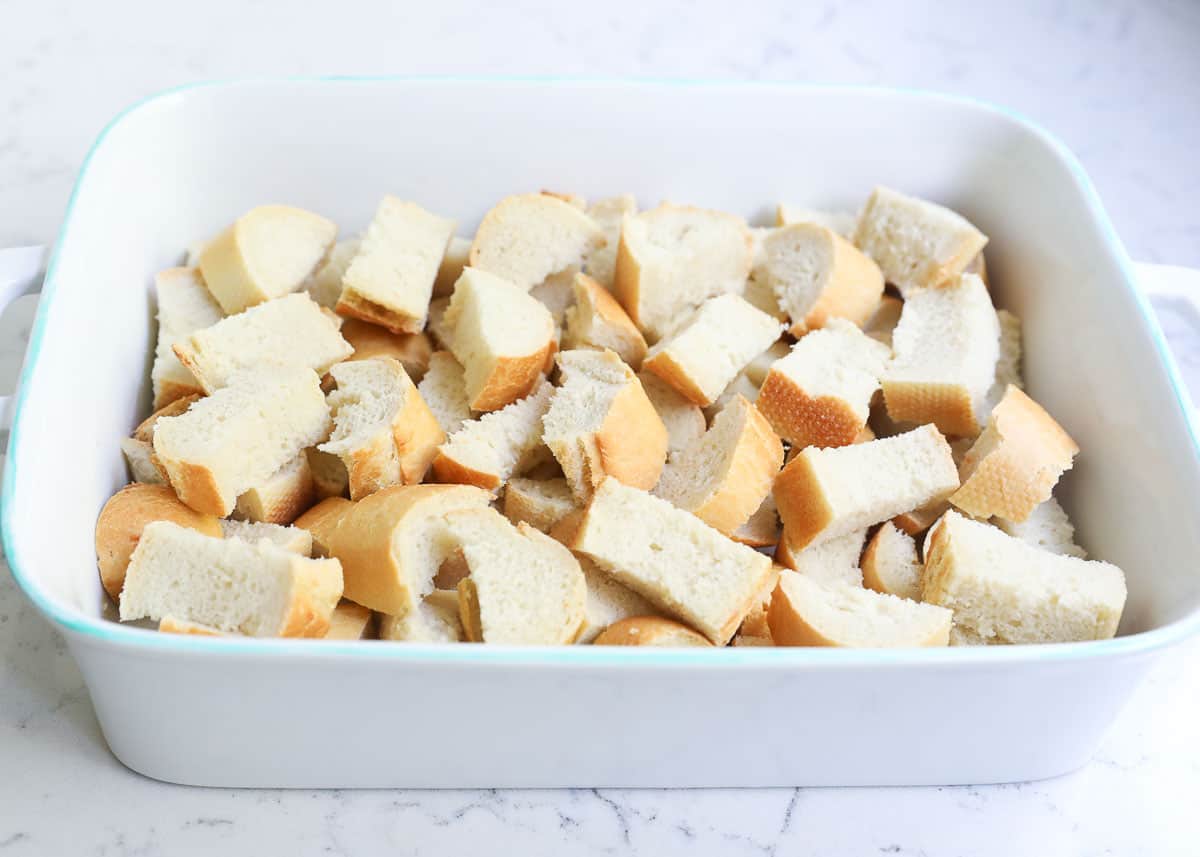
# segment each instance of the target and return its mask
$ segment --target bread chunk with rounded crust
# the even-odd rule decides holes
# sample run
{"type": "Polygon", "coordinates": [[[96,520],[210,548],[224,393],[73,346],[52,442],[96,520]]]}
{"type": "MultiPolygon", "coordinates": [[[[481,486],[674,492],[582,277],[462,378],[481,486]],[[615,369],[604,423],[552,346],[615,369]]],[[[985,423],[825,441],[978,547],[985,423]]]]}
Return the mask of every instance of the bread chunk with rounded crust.
{"type": "Polygon", "coordinates": [[[313,503],[316,496],[314,479],[306,452],[302,452],[279,468],[275,473],[252,486],[239,495],[232,516],[246,521],[284,525],[289,524],[313,503]]]}
{"type": "Polygon", "coordinates": [[[447,435],[457,432],[472,416],[466,392],[464,368],[449,351],[437,351],[431,355],[428,369],[418,386],[420,394],[447,435]]]}
{"type": "Polygon", "coordinates": [[[224,317],[224,313],[207,288],[197,268],[183,267],[165,270],[155,276],[158,329],[154,360],[151,373],[155,410],[160,409],[179,398],[204,392],[200,382],[179,360],[172,349],[174,343],[196,331],[214,325],[224,317]]]}
{"type": "Polygon", "coordinates": [[[220,520],[220,527],[224,538],[236,538],[251,542],[265,540],[276,546],[302,556],[311,556],[313,543],[311,534],[301,528],[262,522],[241,521],[232,519],[220,520]]]}
{"type": "Polygon", "coordinates": [[[869,589],[911,600],[920,600],[923,565],[919,559],[915,539],[889,522],[883,523],[869,541],[861,559],[863,583],[869,589]]]}
{"type": "Polygon", "coordinates": [[[635,370],[640,367],[647,351],[647,345],[641,333],[615,298],[587,274],[577,274],[573,282],[574,305],[566,310],[563,343],[564,350],[579,348],[610,349],[635,370]]]}
{"type": "Polygon", "coordinates": [[[589,558],[581,554],[576,557],[584,574],[587,590],[587,600],[584,623],[576,642],[580,644],[590,643],[604,630],[620,620],[631,617],[657,615],[657,609],[637,593],[618,582],[601,569],[589,558]]]}
{"type": "Polygon", "coordinates": [[[593,645],[612,646],[696,647],[713,647],[712,643],[702,635],[682,623],[659,616],[639,616],[622,619],[612,624],[597,636],[593,641],[593,645]]]}
{"type": "Polygon", "coordinates": [[[353,353],[346,358],[346,362],[365,360],[381,357],[390,357],[398,360],[414,383],[419,383],[428,369],[433,349],[429,336],[423,332],[411,334],[396,334],[380,326],[356,319],[346,319],[341,328],[341,334],[353,349],[353,353]]]}
{"type": "Polygon", "coordinates": [[[503,511],[506,517],[514,524],[525,522],[542,532],[549,533],[557,522],[578,508],[566,478],[556,478],[540,480],[521,477],[517,477],[509,480],[505,489],[503,511]]]}
{"type": "Polygon", "coordinates": [[[623,221],[626,216],[631,216],[637,214],[637,199],[631,194],[625,194],[597,200],[587,207],[587,212],[602,232],[605,240],[604,244],[593,249],[585,258],[585,272],[608,291],[612,289],[618,249],[623,221]]]}
{"type": "Polygon", "coordinates": [[[552,275],[570,267],[581,268],[586,257],[605,242],[602,230],[584,211],[550,194],[534,193],[505,197],[485,215],[478,228],[469,252],[469,266],[505,279],[526,292],[552,275]]]}
{"type": "Polygon", "coordinates": [[[677,455],[697,438],[704,434],[707,428],[707,422],[702,409],[681,395],[663,379],[652,373],[643,371],[637,375],[645,393],[667,430],[668,436],[668,458],[673,457],[677,455]]]}

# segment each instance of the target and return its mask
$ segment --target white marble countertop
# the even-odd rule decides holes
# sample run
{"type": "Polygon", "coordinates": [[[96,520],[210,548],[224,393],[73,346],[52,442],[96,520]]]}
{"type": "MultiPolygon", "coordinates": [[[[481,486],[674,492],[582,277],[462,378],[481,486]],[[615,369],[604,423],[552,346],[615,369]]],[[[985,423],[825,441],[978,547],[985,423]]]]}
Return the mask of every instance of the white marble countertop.
{"type": "MultiPolygon", "coordinates": [[[[78,164],[101,126],[119,109],[152,91],[196,79],[329,73],[547,74],[804,80],[922,87],[977,96],[1016,108],[1056,132],[1082,157],[1135,259],[1200,266],[1199,151],[1200,6],[1166,2],[1014,2],[985,16],[971,3],[861,1],[848,9],[836,4],[756,3],[603,4],[574,13],[561,3],[407,5],[349,1],[301,11],[296,3],[211,0],[184,15],[171,4],[116,0],[102,5],[48,0],[7,8],[0,49],[0,245],[52,242],[78,164]]],[[[580,790],[535,792],[243,791],[171,787],[128,772],[110,755],[100,734],[85,689],[63,643],[0,571],[0,855],[267,854],[595,853],[796,854],[833,855],[1194,854],[1200,837],[1200,729],[1200,640],[1164,657],[1112,730],[1094,761],[1076,774],[1040,783],[958,788],[665,791],[580,790]]],[[[0,343],[11,341],[28,319],[28,304],[0,322],[0,343]]],[[[14,362],[0,344],[0,367],[14,362]]]]}

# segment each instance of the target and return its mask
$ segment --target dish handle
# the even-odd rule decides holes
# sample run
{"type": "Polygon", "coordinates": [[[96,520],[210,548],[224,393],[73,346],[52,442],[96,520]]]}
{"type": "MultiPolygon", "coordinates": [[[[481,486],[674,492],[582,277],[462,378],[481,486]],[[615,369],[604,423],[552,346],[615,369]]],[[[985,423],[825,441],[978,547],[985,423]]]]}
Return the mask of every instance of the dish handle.
{"type": "Polygon", "coordinates": [[[1200,427],[1200,411],[1195,404],[1200,398],[1200,269],[1177,266],[1146,263],[1135,263],[1138,284],[1152,304],[1156,321],[1166,337],[1171,355],[1193,400],[1193,414],[1196,424],[1200,427]]]}
{"type": "MultiPolygon", "coordinates": [[[[4,312],[20,297],[38,291],[42,280],[42,266],[46,247],[37,245],[0,250],[0,313],[4,312]]],[[[11,424],[13,404],[15,399],[15,393],[0,396],[0,431],[7,431],[11,424]]]]}

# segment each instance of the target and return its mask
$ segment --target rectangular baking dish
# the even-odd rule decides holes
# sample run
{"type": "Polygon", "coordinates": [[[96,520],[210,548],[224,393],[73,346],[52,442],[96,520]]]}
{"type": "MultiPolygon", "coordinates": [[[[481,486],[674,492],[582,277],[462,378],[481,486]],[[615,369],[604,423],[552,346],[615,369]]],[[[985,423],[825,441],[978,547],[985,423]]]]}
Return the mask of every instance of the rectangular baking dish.
{"type": "Polygon", "coordinates": [[[1185,395],[1123,250],[1085,174],[1063,146],[1024,119],[976,102],[916,92],[800,86],[512,80],[324,79],[199,85],[156,96],[119,116],[100,136],[81,171],[49,270],[17,401],[3,492],[3,540],[16,581],[66,638],[86,680],[103,731],[115,755],[132,769],[162,780],[200,785],[286,787],[743,786],[978,783],[1042,778],[1084,763],[1158,651],[1200,628],[1200,469],[1185,395]],[[597,197],[632,190],[645,206],[665,199],[727,209],[765,223],[776,200],[853,210],[877,182],[933,198],[962,211],[991,236],[987,255],[998,303],[1024,318],[1027,385],[1079,442],[1083,452],[1060,490],[1087,549],[1127,571],[1130,595],[1119,638],[1089,644],[903,651],[796,649],[656,650],[458,646],[187,638],[120,626],[109,619],[93,556],[92,531],[100,506],[127,478],[117,444],[149,409],[148,362],[154,339],[152,274],[179,261],[182,249],[257,203],[289,203],[320,211],[348,231],[362,229],[383,192],[413,199],[471,229],[488,206],[506,194],[546,188],[597,197]]]}

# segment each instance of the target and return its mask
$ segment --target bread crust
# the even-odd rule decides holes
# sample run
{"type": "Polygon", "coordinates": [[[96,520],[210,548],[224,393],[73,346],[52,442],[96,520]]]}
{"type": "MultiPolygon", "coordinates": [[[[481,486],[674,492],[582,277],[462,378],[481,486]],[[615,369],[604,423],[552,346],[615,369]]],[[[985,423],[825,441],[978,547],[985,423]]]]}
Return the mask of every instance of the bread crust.
{"type": "Polygon", "coordinates": [[[292,526],[308,531],[313,539],[313,556],[329,556],[329,536],[336,528],[336,523],[353,505],[351,501],[341,496],[332,496],[324,499],[305,512],[296,519],[292,526]]]}
{"type": "MultiPolygon", "coordinates": [[[[869,538],[860,560],[860,565],[863,575],[863,585],[867,588],[882,593],[890,594],[913,600],[918,600],[920,595],[920,584],[918,579],[916,591],[910,592],[902,592],[890,587],[883,577],[881,551],[887,522],[869,538]]],[[[916,559],[915,552],[912,558],[916,559]]]]}
{"type": "MultiPolygon", "coordinates": [[[[647,343],[641,332],[625,310],[612,294],[588,275],[580,273],[575,276],[574,286],[577,306],[586,303],[590,308],[595,319],[593,323],[605,325],[610,339],[616,340],[614,351],[635,370],[639,369],[648,351],[647,343]]],[[[583,324],[575,319],[578,310],[569,309],[567,315],[566,348],[584,346],[601,347],[600,343],[591,342],[574,328],[583,324]]]]}
{"type": "MultiPolygon", "coordinates": [[[[315,490],[311,471],[306,452],[301,452],[298,458],[298,466],[288,470],[285,481],[277,481],[275,474],[263,485],[253,487],[239,496],[235,504],[234,516],[245,520],[286,525],[291,524],[298,516],[312,505],[315,499],[315,490]]],[[[291,468],[295,461],[284,465],[282,469],[291,468]]]]}
{"type": "Polygon", "coordinates": [[[662,350],[644,360],[643,368],[661,378],[680,394],[694,404],[704,408],[715,402],[698,386],[689,373],[688,368],[681,363],[667,350],[662,350]]]}
{"type": "Polygon", "coordinates": [[[437,483],[466,485],[473,486],[490,491],[498,489],[503,483],[497,473],[475,469],[464,464],[459,460],[447,454],[444,449],[438,448],[432,464],[433,476],[437,483]]]}
{"type": "Polygon", "coordinates": [[[357,318],[348,318],[341,328],[342,337],[355,349],[346,361],[356,361],[380,357],[390,357],[399,361],[414,383],[419,382],[428,368],[433,349],[429,336],[423,332],[408,334],[397,334],[382,327],[357,318]]]}
{"type": "Polygon", "coordinates": [[[595,436],[595,447],[598,459],[586,462],[592,488],[596,487],[608,475],[625,484],[648,491],[657,483],[666,459],[668,444],[668,435],[665,427],[636,376],[632,376],[627,384],[614,398],[608,413],[595,436]]]}
{"type": "Polygon", "coordinates": [[[844,400],[835,396],[809,396],[801,386],[782,372],[773,369],[768,372],[755,405],[769,421],[772,427],[796,449],[809,446],[828,447],[846,446],[856,442],[866,424],[866,415],[861,416],[844,400]]]}
{"type": "Polygon", "coordinates": [[[169,633],[209,637],[227,636],[223,631],[209,626],[168,615],[161,618],[157,630],[161,633],[169,633]]]}
{"type": "Polygon", "coordinates": [[[885,376],[881,383],[888,416],[895,422],[933,423],[944,435],[970,437],[979,433],[979,424],[971,392],[962,385],[935,382],[890,380],[885,376]]]}
{"type": "Polygon", "coordinates": [[[691,647],[712,647],[713,645],[707,638],[682,623],[659,616],[638,616],[619,620],[610,625],[593,640],[592,645],[625,646],[691,647]]]}
{"type": "Polygon", "coordinates": [[[821,488],[810,461],[806,456],[798,455],[776,476],[773,492],[781,519],[786,522],[780,541],[781,551],[777,551],[777,561],[791,568],[794,564],[790,559],[790,550],[787,545],[800,549],[807,545],[833,521],[833,512],[821,488]]]}
{"type": "Polygon", "coordinates": [[[831,259],[825,284],[816,300],[801,319],[793,319],[788,332],[798,337],[811,330],[823,327],[830,317],[844,318],[861,327],[873,314],[884,292],[884,277],[877,264],[843,237],[827,227],[815,224],[795,224],[792,228],[819,231],[827,246],[827,252],[831,259]]]}
{"type": "Polygon", "coordinates": [[[422,333],[426,319],[415,319],[403,313],[390,310],[358,293],[348,293],[344,289],[334,309],[340,315],[376,325],[398,335],[422,333]]]}
{"type": "Polygon", "coordinates": [[[323,638],[329,630],[332,613],[342,595],[343,583],[341,564],[337,559],[326,559],[316,560],[300,558],[294,562],[295,574],[295,583],[287,609],[281,623],[279,637],[323,638]]]}
{"type": "Polygon", "coordinates": [[[484,384],[469,403],[472,410],[487,412],[497,410],[532,393],[538,386],[546,366],[552,361],[556,350],[556,344],[551,330],[551,336],[539,349],[527,355],[501,357],[493,367],[484,384]]]}

